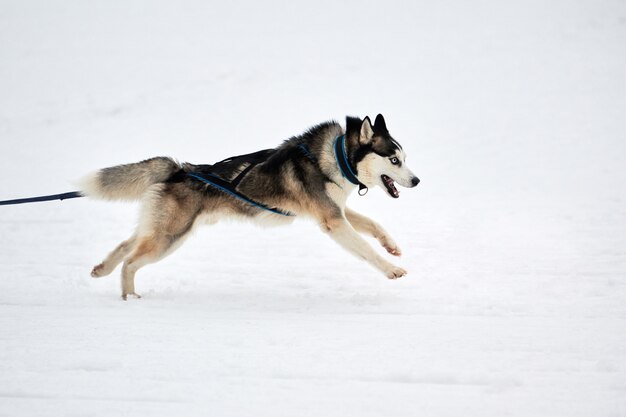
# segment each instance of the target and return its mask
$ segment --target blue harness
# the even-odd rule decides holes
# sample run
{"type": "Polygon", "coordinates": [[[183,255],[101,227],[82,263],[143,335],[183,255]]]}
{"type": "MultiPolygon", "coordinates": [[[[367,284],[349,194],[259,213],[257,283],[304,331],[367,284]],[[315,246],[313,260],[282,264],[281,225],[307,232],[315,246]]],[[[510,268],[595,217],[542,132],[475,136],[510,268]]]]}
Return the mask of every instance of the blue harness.
{"type": "Polygon", "coordinates": [[[293,213],[276,208],[273,208],[252,199],[237,191],[232,183],[225,181],[218,177],[211,174],[205,174],[202,176],[192,172],[188,172],[187,176],[194,178],[212,186],[222,191],[251,205],[273,213],[285,216],[296,216],[293,213]]]}
{"type": "MultiPolygon", "coordinates": [[[[237,191],[236,187],[249,171],[252,168],[261,161],[254,158],[250,160],[242,160],[251,164],[239,174],[230,182],[223,179],[211,173],[205,173],[202,175],[192,172],[187,172],[187,176],[197,179],[253,206],[273,213],[285,216],[296,216],[292,213],[275,207],[270,207],[247,196],[237,191]]],[[[341,135],[336,138],[333,146],[337,163],[343,176],[351,183],[359,186],[359,195],[364,196],[367,192],[369,188],[359,181],[349,162],[345,146],[345,135],[341,135]]],[[[310,151],[307,145],[302,142],[297,145],[305,157],[317,164],[317,159],[310,151]]],[[[232,157],[222,161],[227,163],[236,158],[246,158],[245,157],[232,157]]]]}

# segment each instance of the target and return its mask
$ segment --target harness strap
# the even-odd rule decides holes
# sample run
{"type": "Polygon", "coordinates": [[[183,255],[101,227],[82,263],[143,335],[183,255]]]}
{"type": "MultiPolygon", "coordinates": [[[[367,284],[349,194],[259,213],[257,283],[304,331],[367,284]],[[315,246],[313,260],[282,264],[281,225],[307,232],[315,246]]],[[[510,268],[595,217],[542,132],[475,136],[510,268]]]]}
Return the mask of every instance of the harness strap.
{"type": "Polygon", "coordinates": [[[249,165],[243,170],[230,182],[231,188],[235,189],[239,184],[243,178],[247,175],[250,170],[256,166],[256,164],[254,163],[249,163],[249,165]]]}
{"type": "Polygon", "coordinates": [[[359,180],[351,166],[348,160],[346,151],[345,146],[345,134],[336,138],[334,145],[335,156],[341,172],[344,177],[350,182],[355,185],[359,186],[358,194],[362,196],[366,194],[369,188],[361,182],[359,180]],[[361,191],[366,190],[363,192],[361,191]]]}
{"type": "Polygon", "coordinates": [[[285,216],[295,216],[295,214],[275,208],[273,208],[252,199],[235,190],[232,184],[220,178],[210,174],[205,174],[205,176],[200,176],[196,173],[188,172],[187,175],[201,181],[214,187],[230,195],[246,202],[251,205],[273,213],[285,216]],[[209,178],[204,177],[206,176],[211,177],[209,178]]]}
{"type": "Polygon", "coordinates": [[[304,156],[308,158],[313,163],[317,164],[318,160],[317,159],[311,152],[306,143],[302,142],[298,144],[298,148],[300,149],[304,156]]]}

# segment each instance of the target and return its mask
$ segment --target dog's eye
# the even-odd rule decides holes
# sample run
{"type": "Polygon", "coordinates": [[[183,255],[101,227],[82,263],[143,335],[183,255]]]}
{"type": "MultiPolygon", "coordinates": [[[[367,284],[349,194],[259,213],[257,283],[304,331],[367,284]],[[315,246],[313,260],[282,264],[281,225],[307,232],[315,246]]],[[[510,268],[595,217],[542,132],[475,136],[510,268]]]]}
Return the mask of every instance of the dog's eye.
{"type": "Polygon", "coordinates": [[[399,159],[396,157],[392,157],[391,159],[390,157],[390,162],[394,165],[398,165],[399,163],[399,159]]]}

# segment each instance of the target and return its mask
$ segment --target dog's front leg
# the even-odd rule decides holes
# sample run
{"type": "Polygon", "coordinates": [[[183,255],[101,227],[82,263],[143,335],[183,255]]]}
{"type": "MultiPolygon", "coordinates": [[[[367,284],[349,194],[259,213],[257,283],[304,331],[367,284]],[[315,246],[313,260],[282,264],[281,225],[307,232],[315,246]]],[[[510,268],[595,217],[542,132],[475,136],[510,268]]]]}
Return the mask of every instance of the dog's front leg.
{"type": "Polygon", "coordinates": [[[369,234],[378,240],[383,247],[391,254],[395,256],[401,256],[401,250],[389,234],[382,226],[371,219],[346,207],[345,212],[347,219],[358,232],[369,234]]]}
{"type": "Polygon", "coordinates": [[[323,231],[327,233],[338,243],[347,250],[357,256],[366,260],[372,265],[383,272],[389,279],[395,279],[404,276],[407,272],[403,269],[392,264],[376,253],[370,245],[361,237],[344,217],[332,217],[321,221],[321,227],[323,231]]]}

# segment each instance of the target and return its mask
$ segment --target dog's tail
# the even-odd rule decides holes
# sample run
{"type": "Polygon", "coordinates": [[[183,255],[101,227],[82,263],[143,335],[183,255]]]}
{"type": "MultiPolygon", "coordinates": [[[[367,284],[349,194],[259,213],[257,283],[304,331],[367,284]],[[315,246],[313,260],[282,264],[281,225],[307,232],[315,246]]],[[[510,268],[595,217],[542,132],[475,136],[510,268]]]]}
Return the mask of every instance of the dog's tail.
{"type": "Polygon", "coordinates": [[[88,175],[79,181],[80,193],[86,196],[110,200],[139,200],[150,186],[166,181],[173,174],[181,169],[181,165],[169,157],[155,157],[140,162],[115,166],[101,169],[88,175]]]}

